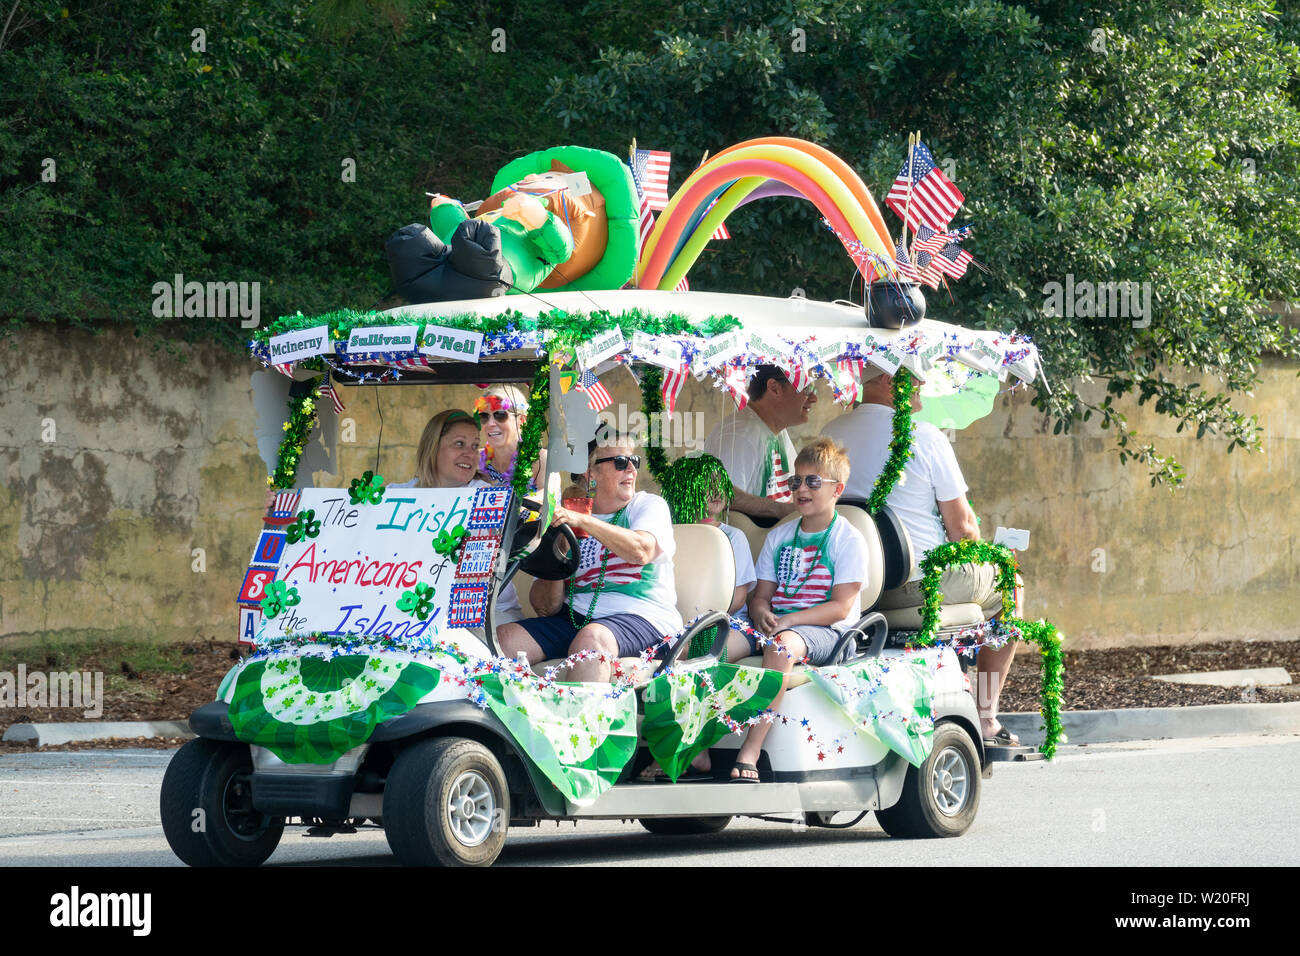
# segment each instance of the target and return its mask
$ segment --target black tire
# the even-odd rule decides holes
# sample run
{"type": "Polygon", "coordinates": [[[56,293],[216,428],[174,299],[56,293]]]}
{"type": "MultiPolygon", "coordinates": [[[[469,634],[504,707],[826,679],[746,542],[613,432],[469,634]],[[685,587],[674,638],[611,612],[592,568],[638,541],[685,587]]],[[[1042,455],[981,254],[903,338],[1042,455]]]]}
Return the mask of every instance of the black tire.
{"type": "Polygon", "coordinates": [[[909,838],[942,838],[959,836],[969,828],[977,813],[980,795],[980,762],[974,743],[964,729],[950,721],[936,724],[932,751],[919,768],[909,766],[899,802],[890,808],[876,811],[876,819],[889,836],[909,838]],[[948,772],[948,788],[943,790],[944,772],[948,772]],[[965,778],[958,787],[958,774],[965,778]]]}
{"type": "Polygon", "coordinates": [[[715,833],[727,827],[733,818],[729,816],[710,817],[644,818],[638,821],[647,831],[659,835],[699,835],[715,833]]]}
{"type": "Polygon", "coordinates": [[[486,866],[495,861],[505,843],[510,815],[510,799],[505,775],[495,755],[484,745],[466,738],[447,737],[420,741],[404,749],[396,758],[384,788],[382,817],[389,846],[402,864],[412,866],[486,866]],[[488,816],[487,831],[479,840],[470,830],[481,827],[483,822],[469,819],[466,808],[488,816]],[[459,810],[453,810],[450,803],[455,788],[465,791],[459,810]]]}
{"type": "Polygon", "coordinates": [[[275,851],[283,832],[283,820],[258,813],[252,807],[248,776],[253,770],[248,745],[198,738],[184,744],[167,766],[160,794],[160,814],[165,835],[171,848],[185,864],[196,867],[249,867],[261,865],[275,851]]]}

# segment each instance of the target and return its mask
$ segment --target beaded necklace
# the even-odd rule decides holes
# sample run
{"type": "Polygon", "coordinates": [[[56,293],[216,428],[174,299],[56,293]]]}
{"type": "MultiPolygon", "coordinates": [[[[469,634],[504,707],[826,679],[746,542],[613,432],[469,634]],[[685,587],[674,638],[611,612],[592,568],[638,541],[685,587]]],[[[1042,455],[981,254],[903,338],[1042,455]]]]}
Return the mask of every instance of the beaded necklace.
{"type": "MultiPolygon", "coordinates": [[[[788,582],[781,584],[782,595],[787,598],[794,598],[807,582],[819,562],[823,549],[838,516],[835,512],[830,523],[817,540],[817,548],[812,561],[808,566],[808,570],[803,579],[795,584],[792,592],[788,582]]],[[[800,545],[801,520],[796,526],[796,532],[792,542],[792,552],[791,560],[793,564],[794,554],[801,552],[800,545]]],[[[794,577],[794,571],[792,566],[790,577],[794,577]]]]}
{"type": "MultiPolygon", "coordinates": [[[[573,576],[568,580],[568,611],[571,623],[578,630],[590,623],[593,618],[597,607],[599,597],[604,584],[608,562],[612,552],[602,546],[603,552],[598,580],[592,592],[592,598],[587,614],[580,625],[577,620],[573,608],[573,601],[576,589],[573,576]]],[[[616,524],[628,506],[626,504],[609,518],[608,524],[616,524]]]]}

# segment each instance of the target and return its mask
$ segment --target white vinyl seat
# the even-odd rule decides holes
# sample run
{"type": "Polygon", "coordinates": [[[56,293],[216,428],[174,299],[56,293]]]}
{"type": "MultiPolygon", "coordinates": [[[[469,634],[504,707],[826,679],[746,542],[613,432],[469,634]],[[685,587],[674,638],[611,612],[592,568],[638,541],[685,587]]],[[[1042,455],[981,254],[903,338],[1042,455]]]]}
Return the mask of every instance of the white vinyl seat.
{"type": "MultiPolygon", "coordinates": [[[[735,590],[736,573],[734,555],[729,539],[718,529],[705,524],[673,525],[675,548],[673,566],[678,610],[685,624],[708,611],[727,611],[735,590]]],[[[638,657],[620,658],[620,663],[637,684],[649,679],[659,665],[658,660],[642,665],[638,657]]],[[[538,617],[528,598],[534,578],[521,572],[514,578],[524,619],[538,617]]],[[[540,676],[550,667],[558,666],[560,658],[534,664],[533,671],[540,676]]],[[[559,672],[560,679],[564,679],[565,673],[559,672]]]]}
{"type": "MultiPolygon", "coordinates": [[[[979,604],[971,603],[941,605],[939,611],[939,627],[944,628],[977,626],[985,620],[983,608],[979,604]]],[[[921,625],[920,607],[908,607],[881,610],[891,630],[918,631],[921,625]]]]}

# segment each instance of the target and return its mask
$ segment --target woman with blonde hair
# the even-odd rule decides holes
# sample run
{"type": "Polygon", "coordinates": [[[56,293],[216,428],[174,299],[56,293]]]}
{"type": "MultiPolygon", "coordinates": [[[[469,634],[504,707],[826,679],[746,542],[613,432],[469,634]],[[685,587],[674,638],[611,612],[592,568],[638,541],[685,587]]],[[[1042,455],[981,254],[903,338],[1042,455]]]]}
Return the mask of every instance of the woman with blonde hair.
{"type": "Polygon", "coordinates": [[[427,423],[418,442],[416,474],[410,481],[389,485],[394,488],[435,488],[476,487],[487,483],[477,477],[479,454],[478,422],[475,416],[461,409],[448,409],[433,415],[427,423]]]}
{"type": "MultiPolygon", "coordinates": [[[[490,385],[475,402],[474,410],[482,430],[482,445],[479,455],[478,471],[481,478],[488,484],[498,485],[510,483],[515,470],[521,433],[527,417],[528,402],[525,393],[513,384],[490,385]]],[[[530,477],[529,487],[535,490],[537,476],[543,473],[545,462],[545,449],[540,449],[530,477]]]]}

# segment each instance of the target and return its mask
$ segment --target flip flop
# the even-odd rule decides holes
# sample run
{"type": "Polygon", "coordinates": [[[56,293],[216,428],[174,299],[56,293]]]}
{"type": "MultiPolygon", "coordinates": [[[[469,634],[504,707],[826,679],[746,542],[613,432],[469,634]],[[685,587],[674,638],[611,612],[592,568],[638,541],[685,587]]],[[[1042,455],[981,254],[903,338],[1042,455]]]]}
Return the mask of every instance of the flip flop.
{"type": "Polygon", "coordinates": [[[751,778],[743,776],[743,771],[748,770],[753,771],[757,776],[758,770],[755,764],[737,761],[732,768],[737,771],[738,775],[729,779],[731,783],[757,784],[761,781],[756,777],[751,778]]]}
{"type": "Polygon", "coordinates": [[[650,763],[635,779],[639,783],[671,782],[666,773],[657,763],[650,763]]]}
{"type": "Polygon", "coordinates": [[[998,732],[992,736],[983,738],[984,742],[987,746],[999,746],[1016,747],[1021,745],[1018,737],[1006,729],[1005,726],[1001,726],[998,732]]]}

